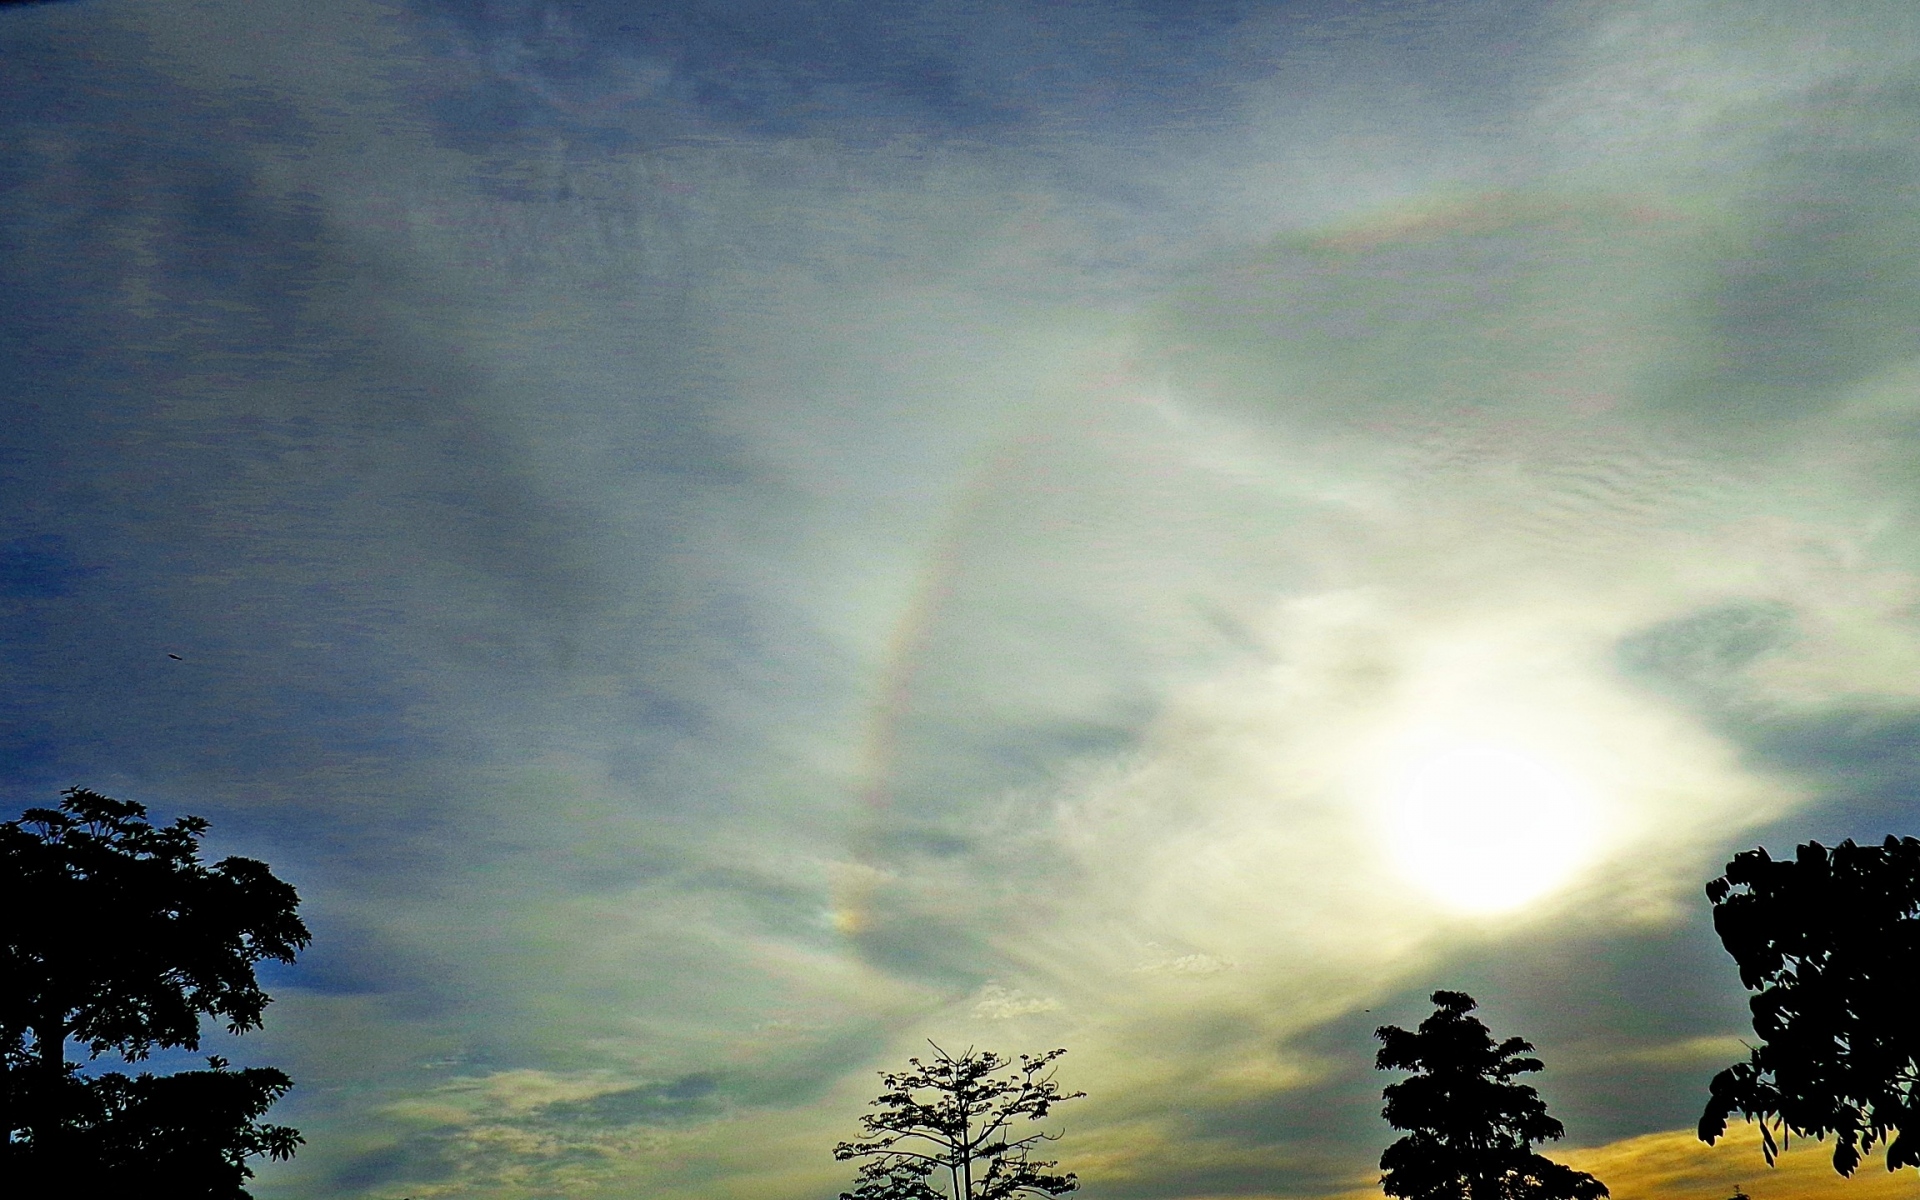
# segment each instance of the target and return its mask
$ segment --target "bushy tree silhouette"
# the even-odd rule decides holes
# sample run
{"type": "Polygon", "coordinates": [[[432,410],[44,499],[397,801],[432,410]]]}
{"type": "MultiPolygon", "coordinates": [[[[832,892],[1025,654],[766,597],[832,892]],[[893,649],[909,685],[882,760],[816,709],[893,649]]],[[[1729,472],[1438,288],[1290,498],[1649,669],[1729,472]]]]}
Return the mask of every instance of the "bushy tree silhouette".
{"type": "Polygon", "coordinates": [[[253,968],[265,958],[289,962],[309,942],[295,891],[258,861],[232,857],[207,867],[197,853],[208,823],[194,816],[155,828],[142,806],[73,787],[57,809],[32,809],[0,830],[0,997],[0,1175],[26,1194],[242,1198],[252,1156],[289,1157],[301,1139],[290,1127],[260,1124],[259,1118],[292,1084],[274,1068],[233,1069],[216,1056],[206,1069],[163,1076],[110,1073],[88,1078],[66,1057],[70,1040],[94,1057],[110,1051],[134,1062],[161,1048],[199,1049],[202,1017],[223,1018],[234,1034],[258,1027],[270,998],[258,985],[253,968]]]}
{"type": "Polygon", "coordinates": [[[1039,1131],[1014,1136],[1029,1123],[1047,1118],[1053,1106],[1085,1094],[1060,1092],[1052,1063],[1066,1052],[1058,1048],[1036,1056],[1019,1055],[1018,1065],[1000,1055],[970,1048],[955,1057],[931,1042],[935,1053],[930,1062],[910,1057],[907,1071],[882,1073],[883,1093],[869,1105],[878,1110],[860,1118],[865,1140],[839,1143],[834,1150],[836,1160],[863,1159],[855,1189],[841,1194],[841,1200],[1007,1200],[1020,1196],[1060,1196],[1078,1188],[1076,1175],[1055,1173],[1057,1162],[1032,1159],[1031,1150],[1060,1136],[1039,1131]]]}
{"type": "Polygon", "coordinates": [[[1392,1127],[1408,1134],[1388,1147],[1380,1159],[1383,1191],[1404,1200],[1598,1200],[1609,1192],[1595,1177],[1553,1162],[1531,1151],[1533,1142],[1559,1139],[1565,1132],[1533,1088],[1513,1081],[1515,1076],[1542,1070],[1540,1060],[1521,1056],[1534,1048],[1517,1036],[1495,1044],[1485,1024],[1469,1015],[1477,1003],[1466,993],[1439,990],[1430,996],[1437,1009],[1414,1033],[1391,1025],[1378,1028],[1377,1069],[1414,1071],[1413,1075],[1384,1089],[1384,1117],[1392,1127]]]}
{"type": "Polygon", "coordinates": [[[1712,1144],[1735,1112],[1760,1123],[1764,1155],[1770,1164],[1789,1136],[1834,1137],[1833,1167],[1849,1176],[1876,1144],[1887,1143],[1887,1169],[1920,1163],[1920,1024],[1914,1007],[1920,978],[1920,839],[1887,837],[1882,844],[1861,846],[1848,839],[1830,850],[1815,841],[1799,846],[1792,861],[1774,861],[1763,848],[1740,853],[1707,888],[1717,932],[1749,990],[1753,1029],[1762,1043],[1743,1061],[1714,1076],[1698,1136],[1712,1144]]]}

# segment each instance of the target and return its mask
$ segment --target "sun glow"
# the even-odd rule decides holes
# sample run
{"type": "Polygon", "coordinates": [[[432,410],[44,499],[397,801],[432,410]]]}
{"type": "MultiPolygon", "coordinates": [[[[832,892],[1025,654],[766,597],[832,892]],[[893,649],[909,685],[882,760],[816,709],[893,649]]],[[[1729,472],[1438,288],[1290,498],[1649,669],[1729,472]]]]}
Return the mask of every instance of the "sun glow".
{"type": "Polygon", "coordinates": [[[1457,911],[1485,914],[1511,911],[1548,894],[1566,883],[1595,856],[1600,798],[1587,780],[1548,757],[1513,746],[1483,741],[1449,741],[1412,747],[1397,758],[1382,787],[1380,813],[1387,853],[1402,876],[1457,911]]]}

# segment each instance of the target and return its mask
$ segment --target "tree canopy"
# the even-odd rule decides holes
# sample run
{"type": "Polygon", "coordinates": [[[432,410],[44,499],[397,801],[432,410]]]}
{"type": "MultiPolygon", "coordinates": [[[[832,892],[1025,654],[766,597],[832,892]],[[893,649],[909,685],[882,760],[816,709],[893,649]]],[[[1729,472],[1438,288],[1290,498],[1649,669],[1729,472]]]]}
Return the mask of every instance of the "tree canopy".
{"type": "Polygon", "coordinates": [[[1916,984],[1920,984],[1920,839],[1888,837],[1878,846],[1844,841],[1830,850],[1816,841],[1799,846],[1792,861],[1773,860],[1764,848],[1740,853],[1707,888],[1717,932],[1749,990],[1753,1029],[1761,1041],[1746,1060],[1716,1074],[1698,1129],[1702,1141],[1715,1142],[1735,1112],[1760,1122],[1764,1154],[1771,1164],[1787,1136],[1834,1137],[1833,1167],[1848,1176],[1877,1144],[1886,1144],[1887,1169],[1920,1164],[1920,1112],[1914,1087],[1920,1080],[1920,1021],[1915,1015],[1916,984]]]}
{"type": "Polygon", "coordinates": [[[222,1019],[233,1034],[259,1027],[270,997],[257,983],[255,966],[266,959],[291,962],[311,937],[297,915],[297,893],[259,861],[231,856],[208,867],[197,852],[208,823],[193,816],[156,828],[142,806],[72,787],[57,809],[32,809],[0,827],[0,910],[11,915],[0,931],[0,1162],[0,1173],[14,1180],[42,1180],[72,1195],[90,1188],[175,1196],[244,1197],[252,1156],[289,1157],[300,1140],[297,1131],[258,1120],[292,1083],[275,1068],[232,1069],[216,1055],[207,1069],[164,1075],[84,1074],[66,1055],[69,1041],[94,1058],[110,1051],[133,1063],[160,1049],[199,1050],[202,1017],[222,1019]]]}
{"type": "Polygon", "coordinates": [[[1553,1162],[1533,1152],[1532,1142],[1562,1138],[1564,1130],[1532,1086],[1514,1082],[1515,1076],[1543,1070],[1531,1044],[1516,1036],[1496,1043],[1484,1023],[1469,1015],[1477,1003],[1465,992],[1437,991],[1430,996],[1437,1009],[1414,1031],[1385,1025],[1375,1032],[1382,1045],[1375,1060],[1377,1069],[1413,1071],[1410,1077],[1385,1087],[1383,1115],[1391,1126],[1408,1134],[1385,1149],[1380,1161],[1383,1191],[1404,1200],[1596,1200],[1609,1194],[1605,1185],[1590,1175],[1553,1162]]]}
{"type": "Polygon", "coordinates": [[[905,1072],[882,1072],[883,1093],[869,1105],[878,1110],[860,1118],[865,1140],[839,1143],[833,1153],[837,1160],[863,1159],[854,1191],[841,1193],[841,1200],[1007,1200],[1019,1196],[1060,1196],[1078,1188],[1074,1173],[1056,1173],[1058,1162],[1033,1159],[1033,1149],[1060,1136],[1042,1131],[1023,1132],[1030,1123],[1045,1119],[1056,1104],[1083,1097],[1084,1093],[1062,1093],[1055,1081],[1053,1063],[1066,1052],[1058,1048],[1036,1056],[1020,1055],[1017,1064],[1001,1055],[969,1048],[956,1057],[935,1044],[932,1061],[910,1058],[905,1072]]]}

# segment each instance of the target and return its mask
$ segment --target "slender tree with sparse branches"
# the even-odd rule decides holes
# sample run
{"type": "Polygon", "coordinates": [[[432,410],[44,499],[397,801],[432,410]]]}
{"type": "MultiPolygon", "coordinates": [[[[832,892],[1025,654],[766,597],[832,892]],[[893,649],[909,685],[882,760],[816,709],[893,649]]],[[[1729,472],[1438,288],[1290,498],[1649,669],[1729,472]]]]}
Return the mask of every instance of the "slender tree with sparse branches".
{"type": "Polygon", "coordinates": [[[1042,1130],[1026,1131],[1031,1123],[1046,1119],[1055,1105],[1084,1096],[1081,1092],[1063,1093],[1055,1081],[1054,1063],[1066,1050],[1056,1049],[1014,1061],[992,1052],[969,1049],[954,1056],[932,1042],[934,1056],[928,1061],[910,1057],[907,1071],[881,1073],[884,1092],[869,1105],[877,1110],[860,1118],[864,1140],[840,1143],[833,1151],[837,1161],[864,1159],[853,1191],[841,1193],[841,1200],[1011,1200],[1016,1197],[1057,1197],[1077,1189],[1076,1175],[1056,1172],[1056,1161],[1034,1159],[1033,1150],[1062,1136],[1042,1130]]]}

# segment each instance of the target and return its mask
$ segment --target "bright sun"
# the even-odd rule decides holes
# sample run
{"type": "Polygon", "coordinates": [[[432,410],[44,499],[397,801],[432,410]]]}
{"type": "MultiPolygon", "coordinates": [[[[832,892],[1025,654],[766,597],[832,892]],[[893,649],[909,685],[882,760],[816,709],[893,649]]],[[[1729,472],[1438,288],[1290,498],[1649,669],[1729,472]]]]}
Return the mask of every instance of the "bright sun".
{"type": "Polygon", "coordinates": [[[1511,746],[1488,742],[1456,741],[1410,749],[1387,775],[1381,798],[1386,848],[1400,873],[1453,909],[1486,915],[1515,909],[1558,888],[1591,859],[1598,830],[1598,796],[1584,779],[1547,759],[1511,746]]]}

